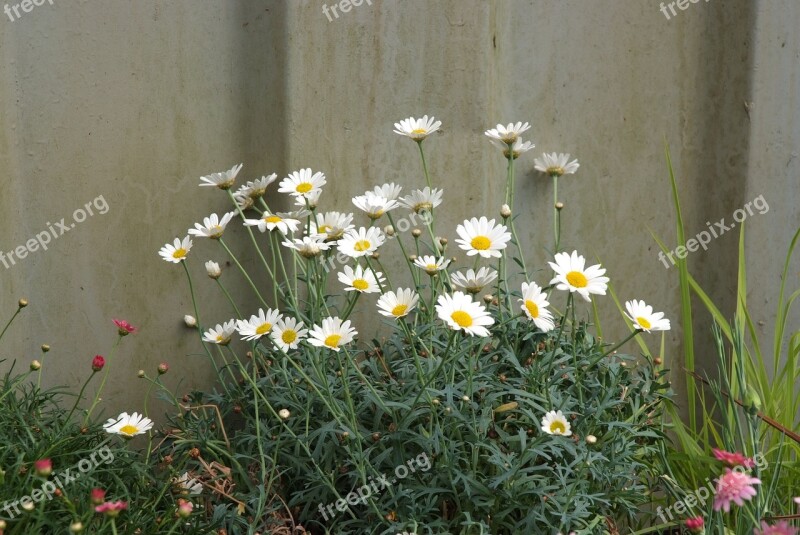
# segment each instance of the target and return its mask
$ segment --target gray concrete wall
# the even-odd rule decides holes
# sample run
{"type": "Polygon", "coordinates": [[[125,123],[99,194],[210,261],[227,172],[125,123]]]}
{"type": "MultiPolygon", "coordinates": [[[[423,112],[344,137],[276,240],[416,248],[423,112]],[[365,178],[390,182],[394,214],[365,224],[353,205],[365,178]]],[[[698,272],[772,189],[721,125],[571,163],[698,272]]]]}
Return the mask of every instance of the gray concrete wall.
{"type": "MultiPolygon", "coordinates": [[[[687,233],[691,236],[763,193],[771,211],[749,219],[752,303],[768,329],[782,254],[798,222],[797,79],[800,45],[795,34],[800,6],[792,1],[718,0],[694,3],[667,20],[656,1],[514,0],[373,0],[329,20],[320,1],[112,1],[97,3],[57,0],[35,8],[16,20],[0,19],[0,155],[4,169],[0,199],[0,250],[9,251],[101,194],[111,207],[11,268],[1,267],[0,309],[11,313],[17,298],[25,294],[33,304],[1,354],[28,360],[43,341],[52,344],[50,382],[77,384],[93,354],[105,352],[115,337],[109,317],[122,315],[141,327],[142,333],[124,342],[107,396],[108,410],[137,409],[141,394],[134,373],[168,359],[175,372],[168,378],[193,383],[208,379],[195,343],[180,320],[192,308],[180,268],[167,265],[155,254],[160,246],[209,212],[224,209],[224,198],[196,186],[199,176],[244,161],[246,178],[308,166],[327,173],[326,206],[349,209],[350,197],[379,182],[396,181],[411,189],[424,183],[414,145],[392,133],[392,124],[403,117],[433,114],[444,122],[443,133],[426,142],[433,180],[444,188],[448,211],[440,210],[439,232],[453,238],[455,224],[474,215],[498,213],[505,164],[481,133],[498,122],[529,120],[537,149],[519,160],[516,210],[530,212],[532,224],[520,226],[530,263],[544,270],[551,233],[551,184],[533,171],[533,157],[542,150],[571,152],[581,160],[580,172],[561,181],[566,244],[604,262],[621,298],[643,298],[666,311],[677,328],[668,335],[669,356],[680,362],[676,272],[660,263],[649,228],[674,244],[674,220],[663,154],[664,142],[670,143],[684,205],[687,233]]],[[[734,306],[736,235],[729,232],[690,257],[698,279],[730,315],[734,306]]],[[[607,339],[622,333],[613,302],[601,300],[607,339]]],[[[201,260],[220,257],[209,243],[198,243],[192,269],[203,280],[201,260]]],[[[204,283],[203,299],[212,304],[219,296],[204,283]]],[[[708,320],[698,319],[698,336],[706,337],[708,320]]],[[[367,315],[355,316],[364,333],[367,315]]]]}

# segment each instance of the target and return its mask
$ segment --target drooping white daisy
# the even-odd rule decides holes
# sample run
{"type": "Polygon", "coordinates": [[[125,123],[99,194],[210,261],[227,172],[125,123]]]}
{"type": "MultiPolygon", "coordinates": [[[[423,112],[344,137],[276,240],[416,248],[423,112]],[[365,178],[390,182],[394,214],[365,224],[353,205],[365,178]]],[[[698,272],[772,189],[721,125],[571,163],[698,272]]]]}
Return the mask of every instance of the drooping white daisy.
{"type": "Polygon", "coordinates": [[[312,258],[318,256],[321,252],[329,249],[331,244],[323,242],[323,237],[319,235],[315,235],[313,236],[306,236],[300,239],[287,240],[281,243],[287,247],[295,250],[299,252],[299,254],[305,258],[312,258]]]}
{"type": "Polygon", "coordinates": [[[431,276],[444,269],[450,264],[450,260],[443,257],[438,258],[431,255],[426,255],[415,259],[414,265],[424,270],[431,276]]]}
{"type": "Polygon", "coordinates": [[[135,412],[129,415],[126,411],[115,418],[109,418],[103,427],[106,432],[119,435],[127,438],[131,438],[137,435],[142,434],[149,430],[153,427],[153,422],[149,419],[135,412]]]}
{"type": "Polygon", "coordinates": [[[291,217],[291,214],[278,212],[272,213],[265,211],[260,219],[245,219],[243,223],[247,226],[257,226],[262,233],[268,230],[278,229],[284,235],[297,230],[300,224],[300,221],[291,217]]]}
{"type": "Polygon", "coordinates": [[[385,238],[381,230],[375,227],[366,228],[362,227],[358,229],[352,229],[346,232],[342,238],[338,241],[338,247],[340,252],[348,256],[355,258],[370,255],[376,250],[385,242],[385,238]]]}
{"type": "Polygon", "coordinates": [[[305,196],[295,196],[295,200],[294,202],[295,206],[301,207],[302,209],[309,208],[313,209],[317,207],[320,198],[322,193],[321,189],[317,190],[313,190],[305,196]]]}
{"type": "Polygon", "coordinates": [[[228,345],[234,332],[236,331],[236,324],[235,320],[230,320],[222,324],[217,324],[216,327],[210,329],[204,333],[203,340],[210,343],[214,343],[220,345],[228,345]]]}
{"type": "Polygon", "coordinates": [[[521,292],[523,297],[520,299],[521,307],[526,316],[533,321],[536,326],[543,332],[548,332],[554,328],[554,324],[553,317],[550,311],[545,308],[550,305],[545,294],[540,287],[535,283],[522,283],[521,292]]]}
{"type": "Polygon", "coordinates": [[[626,301],[625,305],[627,310],[626,316],[633,322],[635,329],[646,331],[645,332],[670,330],[670,320],[664,318],[664,313],[660,312],[654,313],[652,306],[648,305],[642,300],[634,300],[630,301],[626,301]]]}
{"type": "Polygon", "coordinates": [[[393,182],[391,183],[387,183],[380,186],[373,187],[373,190],[368,190],[365,194],[371,193],[375,195],[383,197],[391,201],[396,201],[403,188],[393,182]]]}
{"type": "Polygon", "coordinates": [[[421,119],[417,119],[410,117],[394,124],[394,132],[400,135],[406,136],[418,142],[423,141],[426,137],[439,129],[441,125],[441,121],[436,121],[433,115],[429,118],[426,114],[421,119]]]}
{"type": "Polygon", "coordinates": [[[308,198],[312,194],[316,192],[321,192],[321,188],[326,184],[326,180],[325,175],[321,172],[313,173],[309,167],[292,173],[280,182],[278,191],[282,193],[288,193],[296,197],[308,198]]]}
{"type": "MultiPolygon", "coordinates": [[[[243,186],[233,194],[233,197],[237,207],[242,211],[244,211],[250,208],[254,205],[254,199],[247,194],[247,186],[243,186]]],[[[238,210],[237,213],[238,216],[238,210]]]]}
{"type": "Polygon", "coordinates": [[[353,341],[354,337],[358,334],[351,326],[350,320],[343,321],[337,317],[324,318],[321,326],[314,325],[309,333],[308,342],[317,347],[326,347],[338,352],[341,347],[353,341]]]}
{"type": "Polygon", "coordinates": [[[267,187],[277,179],[277,174],[274,173],[246,183],[246,194],[253,199],[263,197],[266,192],[267,187]]]}
{"type": "Polygon", "coordinates": [[[493,129],[487,130],[484,134],[490,138],[497,140],[507,144],[516,142],[521,134],[530,129],[529,123],[518,122],[516,123],[510,123],[506,126],[499,124],[493,129]]]}
{"type": "Polygon", "coordinates": [[[380,292],[380,287],[385,281],[381,272],[374,272],[370,268],[365,269],[358,265],[354,269],[349,266],[344,266],[343,271],[337,274],[338,280],[346,286],[344,291],[356,291],[362,293],[373,293],[380,292]]]}
{"type": "Polygon", "coordinates": [[[202,493],[203,485],[195,478],[191,478],[188,472],[185,472],[177,477],[173,478],[173,482],[181,494],[186,495],[197,495],[202,493]]]}
{"type": "Polygon", "coordinates": [[[221,275],[221,269],[218,263],[210,260],[205,263],[205,267],[207,271],[208,276],[213,279],[218,279],[221,275]]]}
{"type": "Polygon", "coordinates": [[[377,303],[379,309],[379,313],[387,317],[398,318],[405,316],[414,310],[419,300],[418,294],[413,289],[407,289],[399,288],[396,292],[391,291],[387,292],[380,297],[377,303]]]}
{"type": "Polygon", "coordinates": [[[172,244],[165,244],[159,251],[159,255],[166,261],[174,263],[179,263],[185,260],[191,248],[193,243],[189,236],[187,236],[182,239],[176,238],[172,244]]]}
{"type": "Polygon", "coordinates": [[[557,283],[556,289],[579,293],[586,301],[590,301],[590,294],[605,295],[609,278],[604,276],[606,270],[598,264],[585,268],[585,258],[574,251],[570,254],[564,252],[555,254],[555,262],[548,262],[556,275],[550,282],[551,285],[557,283]]]}
{"type": "Polygon", "coordinates": [[[265,312],[263,309],[259,309],[258,314],[252,316],[247,320],[237,320],[237,329],[240,335],[245,340],[249,341],[256,340],[264,336],[269,334],[275,324],[281,318],[279,310],[269,309],[265,312]]]}
{"type": "Polygon", "coordinates": [[[200,237],[207,237],[213,239],[219,239],[222,235],[227,225],[234,216],[234,212],[230,212],[223,215],[220,219],[216,213],[204,218],[202,224],[195,223],[195,229],[189,229],[187,233],[200,237]]]}
{"type": "Polygon", "coordinates": [[[373,192],[367,192],[364,195],[353,197],[352,201],[355,206],[367,214],[373,220],[379,219],[383,214],[398,207],[398,202],[394,200],[390,200],[385,197],[377,195],[373,192]]]}
{"type": "Polygon", "coordinates": [[[223,190],[226,190],[231,188],[235,182],[236,177],[243,166],[242,164],[238,164],[227,171],[215,173],[201,177],[201,181],[200,186],[213,186],[223,190]]]}
{"type": "Polygon", "coordinates": [[[400,200],[401,204],[416,213],[423,211],[429,212],[434,208],[438,206],[442,203],[443,189],[425,187],[421,190],[413,190],[410,195],[404,197],[400,200]]]}
{"type": "Polygon", "coordinates": [[[467,251],[468,256],[480,255],[485,258],[501,257],[501,250],[506,248],[511,236],[505,225],[495,225],[495,219],[488,220],[484,215],[479,219],[474,217],[470,220],[465,220],[463,224],[457,226],[456,230],[459,237],[456,241],[461,249],[467,251]]]}
{"type": "Polygon", "coordinates": [[[310,235],[318,234],[323,235],[326,241],[335,241],[341,238],[345,232],[353,228],[353,213],[344,213],[336,211],[331,212],[317,213],[315,217],[316,221],[311,221],[310,235]]]}
{"type": "Polygon", "coordinates": [[[488,267],[480,267],[477,272],[472,269],[468,269],[466,273],[456,272],[451,274],[451,281],[455,287],[461,288],[472,294],[476,294],[483,290],[483,288],[487,286],[497,279],[498,274],[496,270],[488,267]]]}
{"type": "Polygon", "coordinates": [[[286,317],[278,320],[272,328],[270,335],[275,345],[285,352],[298,347],[298,343],[305,338],[308,332],[304,327],[304,324],[291,317],[286,317]]]}
{"type": "Polygon", "coordinates": [[[522,154],[533,149],[535,146],[532,142],[528,141],[523,142],[521,139],[517,139],[512,145],[510,152],[507,144],[496,139],[489,139],[492,143],[503,151],[503,155],[508,158],[510,153],[516,160],[522,154]]]}
{"type": "Polygon", "coordinates": [[[572,434],[571,429],[571,425],[563,414],[561,410],[556,411],[549,411],[542,419],[542,425],[541,429],[546,433],[552,435],[569,436],[572,434]]]}
{"type": "Polygon", "coordinates": [[[577,159],[569,161],[570,153],[544,153],[541,159],[537,158],[534,159],[534,166],[536,170],[551,176],[559,177],[565,174],[574,174],[580,166],[577,159]]]}
{"type": "Polygon", "coordinates": [[[473,336],[480,336],[485,337],[491,335],[486,327],[491,326],[495,321],[481,304],[474,302],[470,296],[458,290],[451,295],[444,294],[439,296],[435,307],[439,318],[443,320],[451,329],[464,331],[473,336]]]}

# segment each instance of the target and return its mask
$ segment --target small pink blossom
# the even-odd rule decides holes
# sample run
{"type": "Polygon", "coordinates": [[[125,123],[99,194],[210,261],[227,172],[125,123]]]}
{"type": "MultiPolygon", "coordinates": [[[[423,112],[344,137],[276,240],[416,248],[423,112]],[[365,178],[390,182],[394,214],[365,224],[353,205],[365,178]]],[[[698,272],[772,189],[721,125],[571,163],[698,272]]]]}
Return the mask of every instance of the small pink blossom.
{"type": "Polygon", "coordinates": [[[121,511],[128,508],[127,502],[121,501],[111,502],[109,501],[95,507],[95,512],[105,514],[110,517],[114,517],[118,516],[121,511]]]}
{"type": "Polygon", "coordinates": [[[178,501],[177,512],[178,516],[182,518],[186,518],[190,516],[193,510],[193,504],[187,500],[179,499],[178,501]]]}
{"type": "Polygon", "coordinates": [[[733,453],[722,450],[716,448],[712,448],[712,452],[716,458],[731,467],[739,466],[743,466],[748,469],[753,467],[755,463],[754,459],[746,457],[742,454],[737,452],[733,453]]]}
{"type": "Polygon", "coordinates": [[[131,324],[124,320],[117,319],[113,319],[113,323],[117,326],[119,335],[124,336],[135,333],[137,330],[137,328],[131,325],[131,324]]]}
{"type": "Polygon", "coordinates": [[[786,521],[780,521],[779,523],[769,526],[766,522],[762,521],[761,524],[761,529],[755,528],[754,531],[754,535],[797,535],[798,529],[793,527],[786,521]]]}
{"type": "Polygon", "coordinates": [[[697,517],[689,518],[685,520],[685,525],[688,530],[692,533],[702,533],[704,529],[704,521],[703,517],[699,516],[697,517]]]}
{"type": "Polygon", "coordinates": [[[725,472],[717,481],[713,509],[716,511],[723,510],[729,513],[732,502],[741,507],[745,500],[749,500],[756,495],[757,492],[753,485],[762,483],[759,479],[752,477],[749,474],[738,472],[726,467],[725,472]]]}
{"type": "Polygon", "coordinates": [[[93,488],[90,493],[90,497],[92,504],[97,505],[102,504],[105,500],[105,494],[106,494],[105,490],[98,488],[93,488]]]}
{"type": "Polygon", "coordinates": [[[45,459],[38,460],[34,462],[34,467],[36,472],[38,476],[46,477],[50,475],[52,471],[52,462],[49,458],[45,459]]]}

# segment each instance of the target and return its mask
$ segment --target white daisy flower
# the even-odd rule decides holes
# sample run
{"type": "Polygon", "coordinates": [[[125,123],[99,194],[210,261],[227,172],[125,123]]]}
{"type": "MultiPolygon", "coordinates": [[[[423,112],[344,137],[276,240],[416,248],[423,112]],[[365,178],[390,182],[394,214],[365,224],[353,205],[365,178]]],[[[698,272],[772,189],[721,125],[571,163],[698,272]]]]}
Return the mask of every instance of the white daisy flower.
{"type": "Polygon", "coordinates": [[[434,275],[439,271],[444,270],[450,264],[450,260],[443,257],[437,258],[431,255],[424,255],[426,256],[419,257],[414,261],[414,265],[426,271],[430,275],[434,275]]]}
{"type": "Polygon", "coordinates": [[[305,338],[308,332],[304,327],[304,324],[291,317],[287,317],[278,319],[272,328],[270,335],[275,345],[285,352],[298,347],[298,343],[305,338]]]}
{"type": "Polygon", "coordinates": [[[191,248],[193,243],[189,236],[187,236],[182,239],[176,238],[172,244],[165,244],[159,251],[159,255],[166,261],[174,263],[179,263],[185,260],[191,248]]]}
{"type": "Polygon", "coordinates": [[[354,197],[352,201],[355,206],[367,214],[372,220],[379,219],[385,213],[400,206],[396,200],[390,200],[385,197],[377,195],[372,192],[367,192],[366,194],[354,197]]]}
{"type": "Polygon", "coordinates": [[[396,201],[403,188],[393,182],[391,183],[387,183],[381,186],[377,186],[372,190],[365,192],[365,195],[371,193],[377,196],[383,197],[391,201],[396,201]]]}
{"type": "Polygon", "coordinates": [[[233,197],[237,207],[242,211],[244,211],[250,208],[254,205],[254,199],[247,194],[248,190],[247,186],[243,186],[233,194],[233,197]]]}
{"type": "Polygon", "coordinates": [[[341,346],[345,345],[353,341],[354,337],[358,334],[351,326],[350,320],[343,321],[337,317],[324,318],[321,326],[314,325],[309,334],[308,342],[317,347],[326,347],[338,352],[341,346]]]}
{"type": "Polygon", "coordinates": [[[200,237],[207,237],[213,239],[219,239],[222,235],[227,225],[233,217],[234,213],[230,212],[223,215],[221,219],[215,213],[203,219],[203,224],[195,223],[195,229],[188,229],[188,233],[200,237]]]}
{"type": "Polygon", "coordinates": [[[214,343],[220,345],[228,345],[234,332],[236,331],[236,324],[235,320],[231,320],[222,324],[217,324],[215,328],[210,329],[204,333],[203,340],[210,343],[214,343]]]}
{"type": "Polygon", "coordinates": [[[221,275],[221,269],[218,263],[210,260],[205,263],[205,267],[207,271],[208,276],[213,279],[218,279],[221,275]]]}
{"type": "Polygon", "coordinates": [[[395,318],[403,317],[413,311],[419,301],[419,297],[417,293],[411,289],[398,288],[396,292],[389,291],[382,295],[378,300],[377,305],[379,309],[379,313],[385,316],[395,318]]]}
{"type": "Polygon", "coordinates": [[[410,117],[394,124],[394,132],[400,135],[404,135],[418,142],[423,141],[426,137],[439,129],[441,125],[441,121],[436,121],[434,117],[429,118],[426,114],[421,119],[417,119],[410,117]]]}
{"type": "Polygon", "coordinates": [[[287,247],[296,250],[305,258],[312,258],[318,256],[321,252],[330,249],[330,244],[323,242],[323,236],[315,235],[313,236],[307,236],[300,239],[287,240],[281,243],[287,247]]]}
{"type": "Polygon", "coordinates": [[[476,294],[497,279],[498,274],[496,270],[488,267],[480,267],[477,272],[472,269],[468,269],[466,273],[456,272],[451,274],[451,281],[454,286],[461,288],[472,294],[476,294]]]}
{"type": "Polygon", "coordinates": [[[299,219],[293,219],[289,213],[272,213],[265,211],[260,219],[244,219],[244,225],[249,226],[257,226],[262,233],[268,230],[272,231],[277,228],[284,235],[297,230],[300,224],[299,219]]]}
{"type": "Polygon", "coordinates": [[[522,154],[533,149],[536,146],[530,141],[523,142],[520,138],[512,144],[511,151],[509,153],[509,148],[507,144],[496,139],[489,139],[493,144],[502,150],[504,156],[508,158],[511,153],[515,160],[522,154]]]}
{"type": "Polygon", "coordinates": [[[373,293],[380,292],[380,287],[385,281],[381,272],[374,272],[370,269],[365,269],[358,265],[354,269],[349,266],[344,266],[343,271],[337,274],[338,280],[346,286],[344,291],[356,291],[362,293],[373,293]]]}
{"type": "Polygon", "coordinates": [[[542,419],[542,425],[541,429],[546,433],[551,435],[570,436],[572,433],[570,424],[563,414],[561,410],[556,411],[549,411],[542,419]]]}
{"type": "Polygon", "coordinates": [[[173,482],[179,490],[181,494],[197,495],[202,493],[203,485],[195,478],[191,478],[188,472],[185,472],[178,477],[173,478],[173,482]]]}
{"type": "Polygon", "coordinates": [[[353,220],[353,213],[344,213],[336,211],[331,212],[319,213],[315,216],[316,221],[312,221],[309,233],[311,235],[317,234],[324,235],[326,241],[335,241],[341,238],[347,230],[354,229],[353,220]]]}
{"type": "Polygon", "coordinates": [[[457,290],[451,295],[444,294],[439,296],[435,307],[439,318],[443,320],[451,329],[464,331],[473,336],[475,335],[485,337],[491,335],[486,327],[491,326],[495,321],[481,304],[474,302],[470,296],[457,290]]]}
{"type": "Polygon", "coordinates": [[[495,219],[488,220],[484,215],[479,219],[474,217],[470,220],[465,220],[463,224],[457,226],[457,234],[461,237],[455,240],[461,249],[467,251],[468,256],[480,255],[485,258],[501,257],[500,251],[506,248],[511,236],[505,225],[495,225],[495,219]]]}
{"type": "Polygon", "coordinates": [[[264,336],[269,334],[273,326],[281,318],[279,310],[268,309],[265,313],[263,309],[259,309],[258,314],[251,316],[249,320],[237,320],[237,330],[244,340],[251,341],[256,340],[264,336]]]}
{"type": "Polygon", "coordinates": [[[366,228],[362,227],[357,230],[353,229],[346,232],[342,238],[338,241],[338,247],[340,252],[348,256],[355,258],[369,255],[376,250],[385,242],[385,238],[381,230],[375,227],[366,228]]]}
{"type": "Polygon", "coordinates": [[[226,190],[231,188],[235,182],[236,177],[243,166],[242,164],[238,164],[227,171],[215,173],[201,177],[201,181],[200,186],[213,186],[223,190],[226,190]]]}
{"type": "Polygon", "coordinates": [[[627,310],[626,316],[633,322],[635,329],[646,331],[645,332],[670,330],[670,321],[664,318],[664,313],[660,312],[654,313],[652,306],[648,305],[642,300],[634,300],[630,301],[626,301],[625,305],[627,310]]]}
{"type": "Polygon", "coordinates": [[[556,275],[550,282],[551,285],[557,283],[556,289],[579,293],[586,301],[591,301],[589,294],[605,295],[609,278],[604,276],[606,270],[598,264],[585,269],[585,260],[583,256],[578,255],[577,251],[573,251],[571,255],[565,252],[555,254],[555,262],[548,262],[556,275]]]}
{"type": "Polygon", "coordinates": [[[580,166],[576,159],[569,161],[570,153],[543,153],[542,159],[534,158],[534,166],[536,170],[551,176],[559,177],[565,174],[574,174],[580,166]]]}
{"type": "Polygon", "coordinates": [[[530,129],[529,123],[516,122],[518,123],[510,123],[506,126],[499,124],[493,129],[487,130],[484,134],[490,138],[497,140],[507,144],[516,142],[521,134],[530,129]]]}
{"type": "Polygon", "coordinates": [[[550,305],[545,294],[540,287],[535,283],[522,283],[522,297],[519,301],[522,309],[528,318],[532,320],[539,329],[544,332],[548,332],[554,328],[554,324],[553,317],[550,311],[545,308],[550,305]]]}
{"type": "Polygon", "coordinates": [[[442,203],[443,189],[425,187],[421,190],[413,190],[411,194],[400,199],[401,204],[416,213],[423,211],[429,212],[434,208],[438,206],[442,203]]]}
{"type": "Polygon", "coordinates": [[[266,192],[267,187],[277,179],[277,174],[274,173],[246,183],[247,193],[248,196],[254,199],[262,197],[266,192]]]}
{"type": "Polygon", "coordinates": [[[296,196],[294,203],[295,205],[304,209],[309,208],[313,209],[317,207],[320,198],[322,193],[321,189],[311,191],[305,196],[296,196]]]}
{"type": "Polygon", "coordinates": [[[153,422],[149,419],[135,412],[130,415],[126,412],[122,412],[117,418],[109,418],[103,427],[106,432],[120,435],[126,438],[131,438],[137,435],[142,434],[149,430],[153,427],[153,422]]]}
{"type": "Polygon", "coordinates": [[[321,192],[321,188],[326,184],[326,179],[324,174],[320,172],[313,173],[309,167],[292,173],[280,182],[279,192],[284,193],[288,193],[296,197],[308,198],[312,193],[321,192]]]}

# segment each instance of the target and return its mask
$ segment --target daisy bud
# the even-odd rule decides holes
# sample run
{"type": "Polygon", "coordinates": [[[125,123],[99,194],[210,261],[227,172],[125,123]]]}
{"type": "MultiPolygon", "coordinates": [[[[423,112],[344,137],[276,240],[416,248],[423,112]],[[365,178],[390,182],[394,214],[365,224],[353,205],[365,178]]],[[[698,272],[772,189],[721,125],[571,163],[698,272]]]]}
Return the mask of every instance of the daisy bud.
{"type": "Polygon", "coordinates": [[[508,204],[503,204],[501,207],[500,212],[501,216],[505,219],[509,218],[511,216],[512,212],[508,204]]]}
{"type": "Polygon", "coordinates": [[[75,522],[71,524],[69,529],[70,533],[79,533],[83,531],[84,527],[82,523],[78,521],[75,522]]]}
{"type": "Polygon", "coordinates": [[[92,504],[97,505],[101,505],[105,500],[105,496],[106,494],[105,490],[98,488],[93,488],[90,493],[90,499],[92,504]]]}
{"type": "Polygon", "coordinates": [[[589,434],[591,435],[587,435],[585,441],[589,444],[594,444],[598,441],[597,440],[596,436],[589,434]]]}
{"type": "Polygon", "coordinates": [[[35,506],[35,504],[31,501],[26,501],[21,503],[22,508],[26,511],[29,512],[34,510],[35,506]]]}
{"type": "Polygon", "coordinates": [[[159,375],[163,375],[167,373],[169,369],[169,367],[167,363],[163,363],[158,364],[157,371],[159,375]]]}
{"type": "Polygon", "coordinates": [[[23,298],[20,298],[18,302],[18,307],[21,308],[27,307],[29,303],[27,299],[23,298]]]}
{"type": "Polygon", "coordinates": [[[184,322],[187,327],[192,328],[196,327],[197,323],[196,318],[190,315],[185,315],[184,318],[184,322]]]}
{"type": "Polygon", "coordinates": [[[380,255],[381,254],[377,251],[376,251],[371,254],[371,258],[376,260],[379,259],[380,255]]]}
{"type": "Polygon", "coordinates": [[[91,366],[93,371],[96,372],[101,371],[105,364],[105,360],[104,357],[100,355],[96,355],[93,359],[92,361],[92,365],[91,366]]]}
{"type": "Polygon", "coordinates": [[[412,230],[412,235],[414,238],[418,238],[420,237],[422,233],[420,229],[416,228],[412,230]]]}
{"type": "Polygon", "coordinates": [[[46,353],[50,351],[50,346],[47,344],[42,344],[41,347],[41,351],[44,353],[46,353]]]}
{"type": "Polygon", "coordinates": [[[45,477],[49,476],[52,472],[52,461],[49,459],[42,459],[34,462],[34,467],[35,471],[38,476],[45,477]]]}
{"type": "Polygon", "coordinates": [[[438,398],[434,398],[432,401],[432,402],[434,405],[438,405],[440,404],[440,400],[438,398]]]}
{"type": "Polygon", "coordinates": [[[6,529],[7,525],[5,521],[4,520],[0,520],[0,531],[6,529]]]}
{"type": "Polygon", "coordinates": [[[440,244],[444,249],[448,243],[448,239],[443,237],[439,237],[438,240],[440,244]]]}
{"type": "Polygon", "coordinates": [[[555,208],[560,211],[564,208],[564,203],[559,201],[555,204],[555,208]]]}
{"type": "Polygon", "coordinates": [[[40,361],[36,360],[33,360],[30,364],[30,368],[32,371],[36,371],[40,369],[41,368],[41,364],[40,361]]]}
{"type": "Polygon", "coordinates": [[[491,304],[494,298],[493,297],[491,294],[487,294],[483,296],[483,299],[486,304],[491,304]]]}
{"type": "Polygon", "coordinates": [[[465,395],[465,396],[462,397],[462,401],[468,402],[469,400],[470,402],[470,397],[465,395]]]}
{"type": "Polygon", "coordinates": [[[686,528],[692,533],[699,534],[704,532],[704,521],[703,517],[695,517],[686,519],[685,524],[686,528]]]}
{"type": "Polygon", "coordinates": [[[178,516],[182,518],[186,518],[190,516],[192,512],[193,508],[193,504],[187,500],[179,499],[178,502],[177,512],[178,516]]]}
{"type": "Polygon", "coordinates": [[[139,378],[144,378],[145,376],[146,375],[144,370],[140,369],[139,371],[138,369],[137,376],[139,378]]]}
{"type": "Polygon", "coordinates": [[[395,231],[393,226],[391,225],[386,225],[383,230],[386,235],[391,237],[395,235],[395,231]]]}
{"type": "Polygon", "coordinates": [[[661,357],[655,357],[653,360],[654,364],[656,365],[660,365],[664,362],[663,361],[661,357]]]}
{"type": "Polygon", "coordinates": [[[279,417],[284,420],[287,420],[290,416],[290,411],[286,409],[281,409],[278,413],[279,417]]]}
{"type": "Polygon", "coordinates": [[[416,254],[412,254],[410,255],[409,255],[408,259],[412,262],[416,261],[418,257],[416,254]]]}
{"type": "Polygon", "coordinates": [[[213,279],[218,279],[221,275],[221,269],[218,263],[211,261],[207,261],[205,264],[208,276],[213,279]]]}
{"type": "Polygon", "coordinates": [[[757,392],[752,386],[748,386],[745,398],[744,403],[746,410],[752,414],[756,414],[760,410],[761,406],[761,400],[757,392]]]}

